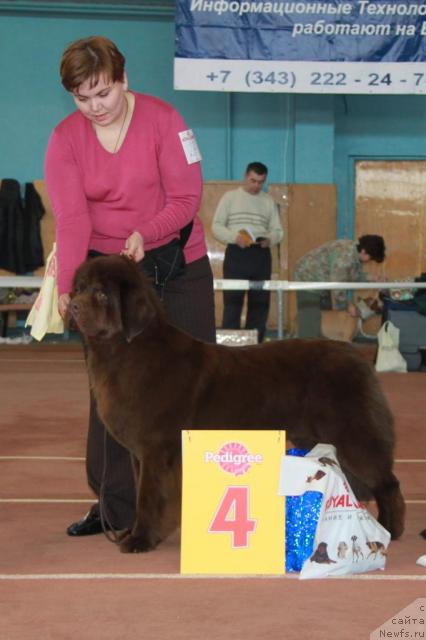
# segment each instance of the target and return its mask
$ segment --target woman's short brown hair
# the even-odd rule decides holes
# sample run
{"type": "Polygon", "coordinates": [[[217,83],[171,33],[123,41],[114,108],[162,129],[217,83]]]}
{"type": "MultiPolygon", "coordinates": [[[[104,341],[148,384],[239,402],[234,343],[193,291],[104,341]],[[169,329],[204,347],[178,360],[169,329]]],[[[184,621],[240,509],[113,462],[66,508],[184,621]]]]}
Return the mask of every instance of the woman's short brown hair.
{"type": "Polygon", "coordinates": [[[89,79],[91,80],[91,87],[96,85],[101,75],[105,75],[111,82],[123,81],[124,77],[125,58],[111,40],[101,36],[93,36],[86,38],[77,40],[70,44],[65,50],[62,56],[60,67],[60,71],[61,81],[66,90],[71,92],[78,88],[81,84],[89,79]]]}
{"type": "Polygon", "coordinates": [[[369,255],[371,259],[379,263],[383,262],[385,258],[386,249],[384,240],[382,236],[376,235],[363,235],[358,239],[357,250],[360,253],[362,249],[369,255]]]}

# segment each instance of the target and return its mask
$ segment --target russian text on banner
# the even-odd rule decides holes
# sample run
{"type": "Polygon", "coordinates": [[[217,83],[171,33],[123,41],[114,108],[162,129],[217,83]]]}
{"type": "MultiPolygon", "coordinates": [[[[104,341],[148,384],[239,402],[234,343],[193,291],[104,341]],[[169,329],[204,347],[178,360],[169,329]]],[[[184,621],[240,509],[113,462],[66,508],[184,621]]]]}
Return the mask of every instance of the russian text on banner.
{"type": "Polygon", "coordinates": [[[266,0],[241,1],[225,0],[176,0],[174,80],[175,89],[186,90],[292,93],[391,94],[426,94],[426,74],[424,68],[426,56],[426,4],[421,0],[324,0],[270,1],[266,0]]]}

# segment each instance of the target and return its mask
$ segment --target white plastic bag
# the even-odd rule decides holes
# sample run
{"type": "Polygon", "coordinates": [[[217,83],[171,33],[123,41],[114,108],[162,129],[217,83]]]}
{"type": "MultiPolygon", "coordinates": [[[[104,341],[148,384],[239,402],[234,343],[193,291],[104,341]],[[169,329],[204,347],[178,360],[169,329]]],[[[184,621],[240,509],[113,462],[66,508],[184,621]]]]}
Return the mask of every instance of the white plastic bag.
{"type": "Polygon", "coordinates": [[[390,321],[386,321],[382,326],[377,334],[378,340],[378,349],[375,367],[377,372],[407,372],[407,363],[399,351],[399,338],[400,330],[390,321]]]}
{"type": "Polygon", "coordinates": [[[47,259],[45,272],[41,288],[37,297],[28,315],[26,322],[26,326],[31,326],[30,335],[40,342],[46,333],[54,333],[56,334],[64,332],[64,324],[58,310],[57,272],[56,257],[56,243],[54,243],[52,250],[47,259]]]}
{"type": "Polygon", "coordinates": [[[321,491],[324,495],[314,541],[314,547],[311,556],[304,562],[300,575],[300,579],[316,578],[358,573],[384,568],[390,539],[390,535],[355,497],[337,460],[335,447],[328,444],[319,444],[304,457],[284,456],[281,471],[279,495],[300,495],[307,491],[321,491]]]}

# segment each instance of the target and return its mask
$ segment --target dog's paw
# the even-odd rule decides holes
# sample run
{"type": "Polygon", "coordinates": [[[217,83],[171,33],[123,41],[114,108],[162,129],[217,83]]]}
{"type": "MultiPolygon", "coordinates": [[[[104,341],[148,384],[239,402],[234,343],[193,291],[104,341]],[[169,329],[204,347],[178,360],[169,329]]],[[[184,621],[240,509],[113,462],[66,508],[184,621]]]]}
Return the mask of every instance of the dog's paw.
{"type": "Polygon", "coordinates": [[[393,525],[388,526],[388,530],[391,534],[391,539],[394,540],[398,540],[402,535],[404,531],[404,524],[402,523],[396,523],[393,525]]]}
{"type": "Polygon", "coordinates": [[[381,525],[391,534],[391,539],[395,540],[399,539],[402,535],[404,531],[404,519],[398,519],[391,517],[383,517],[383,515],[379,513],[378,520],[381,525]]]}
{"type": "Polygon", "coordinates": [[[130,532],[122,538],[119,545],[121,553],[136,553],[147,552],[151,550],[155,549],[160,540],[154,541],[145,535],[135,535],[130,532]]]}

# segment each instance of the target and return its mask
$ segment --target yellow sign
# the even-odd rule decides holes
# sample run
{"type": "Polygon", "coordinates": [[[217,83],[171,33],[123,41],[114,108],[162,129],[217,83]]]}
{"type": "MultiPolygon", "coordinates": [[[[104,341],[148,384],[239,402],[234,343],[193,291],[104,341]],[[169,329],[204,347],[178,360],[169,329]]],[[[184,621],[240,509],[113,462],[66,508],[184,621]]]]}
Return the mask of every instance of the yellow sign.
{"type": "Polygon", "coordinates": [[[190,430],[182,432],[183,479],[181,542],[181,573],[189,574],[283,574],[285,570],[285,505],[283,497],[278,495],[281,456],[285,453],[285,431],[190,430]]]}

